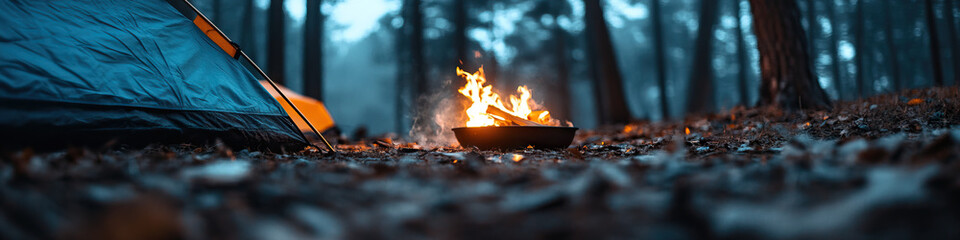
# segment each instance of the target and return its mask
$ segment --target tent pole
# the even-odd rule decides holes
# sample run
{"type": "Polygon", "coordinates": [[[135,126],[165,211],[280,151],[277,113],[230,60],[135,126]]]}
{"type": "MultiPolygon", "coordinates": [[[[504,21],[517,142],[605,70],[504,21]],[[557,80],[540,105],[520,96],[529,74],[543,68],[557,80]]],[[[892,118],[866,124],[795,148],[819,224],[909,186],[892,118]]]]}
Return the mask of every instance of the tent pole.
{"type": "Polygon", "coordinates": [[[238,56],[242,56],[247,62],[257,70],[257,72],[267,80],[275,91],[281,96],[288,105],[290,105],[301,118],[310,128],[315,134],[317,134],[329,150],[333,153],[337,153],[337,151],[313,125],[297,107],[287,97],[273,80],[234,42],[229,39],[223,31],[222,31],[204,15],[191,3],[187,0],[183,1],[200,17],[205,21],[210,24],[211,27],[217,31],[220,36],[227,40],[238,52],[238,56]]]}
{"type": "Polygon", "coordinates": [[[241,56],[258,71],[258,73],[264,77],[270,84],[279,95],[284,99],[287,104],[289,104],[311,129],[314,133],[318,135],[322,141],[331,152],[336,153],[337,151],[332,146],[325,138],[313,125],[305,116],[285,95],[274,81],[268,77],[264,71],[244,52],[240,49],[239,54],[241,56]]]}

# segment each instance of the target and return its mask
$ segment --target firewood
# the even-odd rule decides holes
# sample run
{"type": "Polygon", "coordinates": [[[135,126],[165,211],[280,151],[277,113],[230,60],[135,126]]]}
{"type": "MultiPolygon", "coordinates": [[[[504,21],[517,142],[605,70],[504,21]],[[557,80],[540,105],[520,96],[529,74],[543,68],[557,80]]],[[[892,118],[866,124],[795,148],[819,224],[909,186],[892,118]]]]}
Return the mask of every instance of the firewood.
{"type": "Polygon", "coordinates": [[[526,116],[528,120],[529,120],[542,123],[543,122],[549,122],[551,119],[550,113],[548,111],[536,110],[537,111],[533,111],[526,116]]]}
{"type": "Polygon", "coordinates": [[[532,121],[512,115],[499,108],[495,107],[487,107],[486,113],[500,117],[514,124],[521,126],[546,126],[533,121],[532,121]]]}

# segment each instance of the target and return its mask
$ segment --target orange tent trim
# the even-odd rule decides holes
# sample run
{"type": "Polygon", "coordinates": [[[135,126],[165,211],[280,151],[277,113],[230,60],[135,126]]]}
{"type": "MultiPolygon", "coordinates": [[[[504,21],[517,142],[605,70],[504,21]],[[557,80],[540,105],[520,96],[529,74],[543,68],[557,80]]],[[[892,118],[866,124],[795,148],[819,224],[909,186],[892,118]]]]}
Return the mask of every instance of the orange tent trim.
{"type": "MultiPolygon", "coordinates": [[[[322,102],[309,97],[300,95],[287,88],[277,85],[283,93],[291,101],[318,130],[322,132],[334,126],[335,122],[322,102]]],[[[297,126],[303,132],[313,132],[310,128],[289,104],[287,104],[277,92],[272,88],[268,82],[264,81],[260,81],[261,85],[277,100],[297,126]]]]}

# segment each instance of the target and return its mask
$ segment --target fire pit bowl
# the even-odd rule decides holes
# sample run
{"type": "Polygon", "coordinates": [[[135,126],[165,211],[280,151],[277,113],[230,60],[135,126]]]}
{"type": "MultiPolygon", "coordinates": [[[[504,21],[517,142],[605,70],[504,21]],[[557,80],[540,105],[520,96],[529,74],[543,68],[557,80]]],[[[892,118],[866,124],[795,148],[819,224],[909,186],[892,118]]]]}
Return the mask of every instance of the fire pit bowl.
{"type": "Polygon", "coordinates": [[[498,149],[502,150],[517,149],[521,149],[530,146],[537,148],[566,148],[571,144],[576,132],[579,128],[571,127],[533,126],[494,126],[490,127],[461,127],[452,129],[461,146],[466,147],[476,147],[481,150],[489,150],[498,149]]]}

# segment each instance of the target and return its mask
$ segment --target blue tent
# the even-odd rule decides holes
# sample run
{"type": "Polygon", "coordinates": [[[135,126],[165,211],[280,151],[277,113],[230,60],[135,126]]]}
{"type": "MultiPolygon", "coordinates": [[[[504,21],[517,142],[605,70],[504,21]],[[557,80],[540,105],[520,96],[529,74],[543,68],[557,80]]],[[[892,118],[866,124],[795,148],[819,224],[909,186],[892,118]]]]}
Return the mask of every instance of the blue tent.
{"type": "Polygon", "coordinates": [[[253,148],[288,149],[301,149],[307,145],[305,138],[280,106],[241,63],[226,53],[191,21],[165,0],[24,0],[0,1],[0,125],[0,145],[23,147],[52,147],[70,144],[91,145],[112,141],[122,144],[140,145],[151,143],[208,143],[218,138],[231,145],[253,148]]]}

